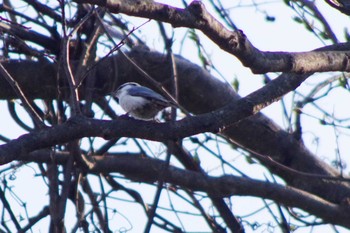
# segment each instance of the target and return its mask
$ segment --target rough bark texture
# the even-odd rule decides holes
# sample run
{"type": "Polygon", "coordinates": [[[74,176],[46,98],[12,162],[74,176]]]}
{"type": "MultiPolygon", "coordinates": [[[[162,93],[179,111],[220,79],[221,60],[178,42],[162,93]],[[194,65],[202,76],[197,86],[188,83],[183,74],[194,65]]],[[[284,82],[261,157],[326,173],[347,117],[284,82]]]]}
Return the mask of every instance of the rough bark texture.
{"type": "MultiPolygon", "coordinates": [[[[279,163],[299,171],[321,175],[339,176],[339,174],[331,167],[315,157],[302,143],[284,131],[272,121],[262,114],[256,114],[245,119],[221,132],[233,142],[240,146],[261,154],[269,156],[279,163]]],[[[176,63],[179,80],[179,103],[193,114],[203,114],[221,108],[234,99],[238,100],[240,98],[228,85],[221,82],[201,68],[178,56],[176,63]]],[[[7,63],[6,67],[21,85],[29,98],[43,98],[53,99],[57,98],[56,77],[54,65],[30,62],[7,63]]],[[[94,87],[95,97],[110,93],[116,86],[128,81],[135,81],[148,86],[143,76],[121,55],[118,55],[104,60],[96,66],[96,82],[94,87]]],[[[308,177],[294,176],[283,169],[277,168],[265,161],[260,161],[281,177],[288,183],[293,186],[318,195],[334,203],[340,203],[350,195],[350,187],[346,182],[324,180],[320,179],[310,182],[308,177]]],[[[166,86],[170,83],[170,69],[166,57],[161,54],[142,49],[137,49],[128,54],[135,62],[154,78],[166,86]]],[[[0,84],[1,98],[7,99],[15,97],[8,86],[0,84]]],[[[62,83],[61,94],[65,96],[68,89],[62,83]]],[[[84,98],[84,90],[80,94],[84,98]]],[[[1,78],[0,82],[5,82],[1,78]]]]}

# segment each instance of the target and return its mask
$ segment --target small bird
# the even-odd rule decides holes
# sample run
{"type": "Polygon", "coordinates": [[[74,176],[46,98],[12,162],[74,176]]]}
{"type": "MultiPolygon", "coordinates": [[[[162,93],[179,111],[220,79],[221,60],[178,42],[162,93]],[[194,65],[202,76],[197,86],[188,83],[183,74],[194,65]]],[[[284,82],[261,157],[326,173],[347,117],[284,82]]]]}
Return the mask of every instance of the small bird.
{"type": "Polygon", "coordinates": [[[111,94],[118,99],[119,104],[126,112],[129,115],[136,119],[149,121],[154,119],[158,112],[162,110],[167,107],[174,106],[175,108],[175,105],[163,97],[163,96],[148,88],[140,85],[134,82],[127,82],[129,83],[122,84],[116,91],[111,94]]]}

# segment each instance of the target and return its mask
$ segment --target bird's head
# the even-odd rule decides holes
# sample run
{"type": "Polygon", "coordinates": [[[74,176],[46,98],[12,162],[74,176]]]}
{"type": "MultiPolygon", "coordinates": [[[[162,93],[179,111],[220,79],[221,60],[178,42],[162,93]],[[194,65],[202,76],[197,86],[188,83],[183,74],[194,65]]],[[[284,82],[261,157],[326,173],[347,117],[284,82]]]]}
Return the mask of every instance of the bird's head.
{"type": "Polygon", "coordinates": [[[128,89],[129,89],[136,86],[140,86],[141,85],[135,82],[128,82],[126,83],[125,83],[119,86],[117,90],[113,92],[112,91],[112,96],[116,98],[118,98],[122,95],[126,93],[128,89]]]}

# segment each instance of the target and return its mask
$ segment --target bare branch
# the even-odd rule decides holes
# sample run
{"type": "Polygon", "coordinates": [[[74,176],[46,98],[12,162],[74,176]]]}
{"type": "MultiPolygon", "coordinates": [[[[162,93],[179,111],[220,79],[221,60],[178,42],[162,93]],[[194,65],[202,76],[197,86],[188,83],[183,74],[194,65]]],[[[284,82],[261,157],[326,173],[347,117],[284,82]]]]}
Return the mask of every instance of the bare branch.
{"type": "Polygon", "coordinates": [[[5,79],[6,79],[17,94],[18,96],[21,100],[25,108],[28,113],[32,118],[36,126],[41,128],[45,127],[45,125],[39,115],[34,109],[32,105],[31,105],[29,101],[26,97],[18,83],[16,81],[8,72],[0,62],[0,72],[5,79]]]}
{"type": "Polygon", "coordinates": [[[21,227],[14,213],[11,208],[11,206],[7,199],[6,198],[4,191],[0,188],[0,199],[4,206],[4,207],[7,211],[10,216],[11,220],[15,226],[18,231],[22,230],[21,229],[21,227]]]}
{"type": "Polygon", "coordinates": [[[182,9],[154,2],[135,2],[115,0],[114,1],[92,0],[76,0],[76,2],[83,3],[89,3],[107,7],[112,13],[122,13],[133,16],[148,18],[170,23],[174,27],[182,27],[195,28],[200,30],[222,49],[238,58],[243,64],[251,69],[253,73],[260,74],[268,72],[291,72],[305,74],[303,73],[333,71],[350,71],[350,53],[347,51],[331,52],[333,51],[292,53],[284,52],[263,52],[254,47],[241,30],[231,31],[227,29],[207,11],[203,4],[199,1],[193,1],[187,8],[182,9]]]}
{"type": "Polygon", "coordinates": [[[18,232],[20,233],[24,232],[22,233],[28,232],[28,230],[32,227],[38,222],[42,219],[49,215],[50,211],[48,206],[45,206],[39,214],[38,212],[38,215],[29,219],[28,220],[29,223],[18,232]]]}
{"type": "MultiPolygon", "coordinates": [[[[282,205],[299,208],[323,218],[324,221],[348,227],[350,226],[347,208],[350,208],[345,205],[339,205],[331,203],[317,196],[301,190],[288,186],[283,186],[278,184],[255,180],[248,178],[226,175],[218,177],[214,177],[201,173],[177,168],[173,166],[169,166],[164,181],[190,190],[206,192],[211,195],[218,198],[226,197],[234,195],[245,196],[254,196],[274,200],[282,205]]],[[[103,173],[118,172],[135,181],[140,182],[152,183],[158,181],[160,172],[165,167],[165,162],[156,159],[148,158],[141,156],[119,155],[111,156],[93,156],[94,164],[87,172],[96,174],[103,173]]],[[[65,162],[69,157],[64,155],[58,161],[65,162]]],[[[31,160],[35,160],[34,156],[31,160]]]]}

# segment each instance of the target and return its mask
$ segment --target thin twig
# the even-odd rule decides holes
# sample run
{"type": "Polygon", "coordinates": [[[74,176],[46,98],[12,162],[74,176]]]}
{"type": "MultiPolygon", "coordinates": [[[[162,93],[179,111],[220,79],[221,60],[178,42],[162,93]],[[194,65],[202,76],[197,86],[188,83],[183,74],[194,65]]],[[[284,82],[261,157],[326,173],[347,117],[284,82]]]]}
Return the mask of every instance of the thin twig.
{"type": "Polygon", "coordinates": [[[81,181],[81,185],[83,189],[83,190],[88,196],[92,205],[92,211],[96,213],[98,220],[100,224],[101,229],[106,229],[105,225],[106,221],[105,217],[104,217],[100,208],[99,209],[99,204],[97,200],[96,199],[96,195],[95,195],[91,186],[87,178],[88,177],[82,177],[81,181]]]}
{"type": "Polygon", "coordinates": [[[165,89],[163,85],[162,85],[154,79],[146,72],[134,61],[126,54],[122,51],[120,51],[118,52],[129,61],[141,74],[142,75],[155,86],[174,104],[183,112],[187,115],[190,115],[190,113],[178,103],[176,99],[165,89]]]}
{"type": "Polygon", "coordinates": [[[156,212],[157,207],[159,202],[161,193],[163,188],[164,180],[166,175],[166,171],[168,170],[170,164],[170,160],[171,156],[170,150],[169,149],[166,157],[165,164],[165,165],[159,175],[159,177],[157,187],[157,191],[151,208],[148,213],[148,221],[144,231],[144,233],[149,233],[151,229],[154,219],[156,212]]]}
{"type": "MultiPolygon", "coordinates": [[[[147,21],[136,27],[135,27],[127,34],[125,36],[118,44],[115,44],[115,47],[114,47],[103,57],[96,63],[93,65],[87,68],[85,73],[77,83],[76,88],[79,88],[82,84],[85,79],[88,75],[89,72],[93,69],[101,62],[107,58],[111,55],[116,51],[120,50],[120,49],[125,43],[129,36],[141,27],[148,23],[151,20],[147,20],[147,21]]],[[[113,43],[112,37],[109,35],[108,31],[104,26],[102,21],[101,24],[105,30],[105,31],[107,35],[113,43]]]]}
{"type": "Polygon", "coordinates": [[[40,128],[44,128],[46,126],[45,125],[39,115],[34,109],[29,100],[27,99],[20,86],[17,82],[7,71],[4,66],[0,63],[0,72],[2,75],[8,82],[14,90],[17,95],[21,100],[25,109],[31,117],[33,120],[36,126],[40,128]]]}
{"type": "Polygon", "coordinates": [[[1,188],[0,189],[0,199],[3,204],[4,208],[6,209],[10,216],[11,220],[15,226],[18,231],[22,228],[21,227],[14,214],[11,208],[11,206],[7,200],[5,196],[5,194],[1,188]]]}
{"type": "Polygon", "coordinates": [[[19,229],[18,233],[22,233],[29,232],[27,231],[33,227],[37,222],[49,215],[50,211],[48,206],[45,206],[39,214],[33,217],[28,219],[28,224],[20,230],[19,229]]]}
{"type": "Polygon", "coordinates": [[[106,194],[104,187],[104,185],[102,181],[102,177],[100,175],[99,178],[99,182],[101,190],[101,200],[103,201],[104,217],[105,221],[104,226],[106,228],[102,230],[105,232],[110,232],[109,227],[109,223],[108,219],[109,221],[108,212],[108,207],[107,203],[106,194]]]}
{"type": "Polygon", "coordinates": [[[273,167],[277,168],[294,175],[312,178],[318,179],[339,181],[350,182],[350,178],[346,178],[339,176],[340,177],[335,177],[328,175],[324,175],[309,173],[301,171],[296,170],[290,167],[284,165],[274,160],[271,156],[265,155],[259,153],[244,147],[243,149],[246,150],[259,160],[266,162],[268,164],[273,167]]]}
{"type": "Polygon", "coordinates": [[[76,88],[76,82],[75,78],[71,69],[70,62],[69,49],[70,39],[73,34],[83,25],[86,20],[90,17],[91,13],[86,15],[74,28],[69,34],[67,34],[66,21],[65,14],[65,10],[64,6],[65,4],[64,0],[59,0],[60,5],[62,13],[62,27],[63,33],[62,48],[61,53],[62,51],[62,56],[63,68],[69,84],[70,92],[70,102],[72,110],[72,115],[79,115],[81,111],[80,110],[79,101],[80,103],[78,88],[76,88]]]}

